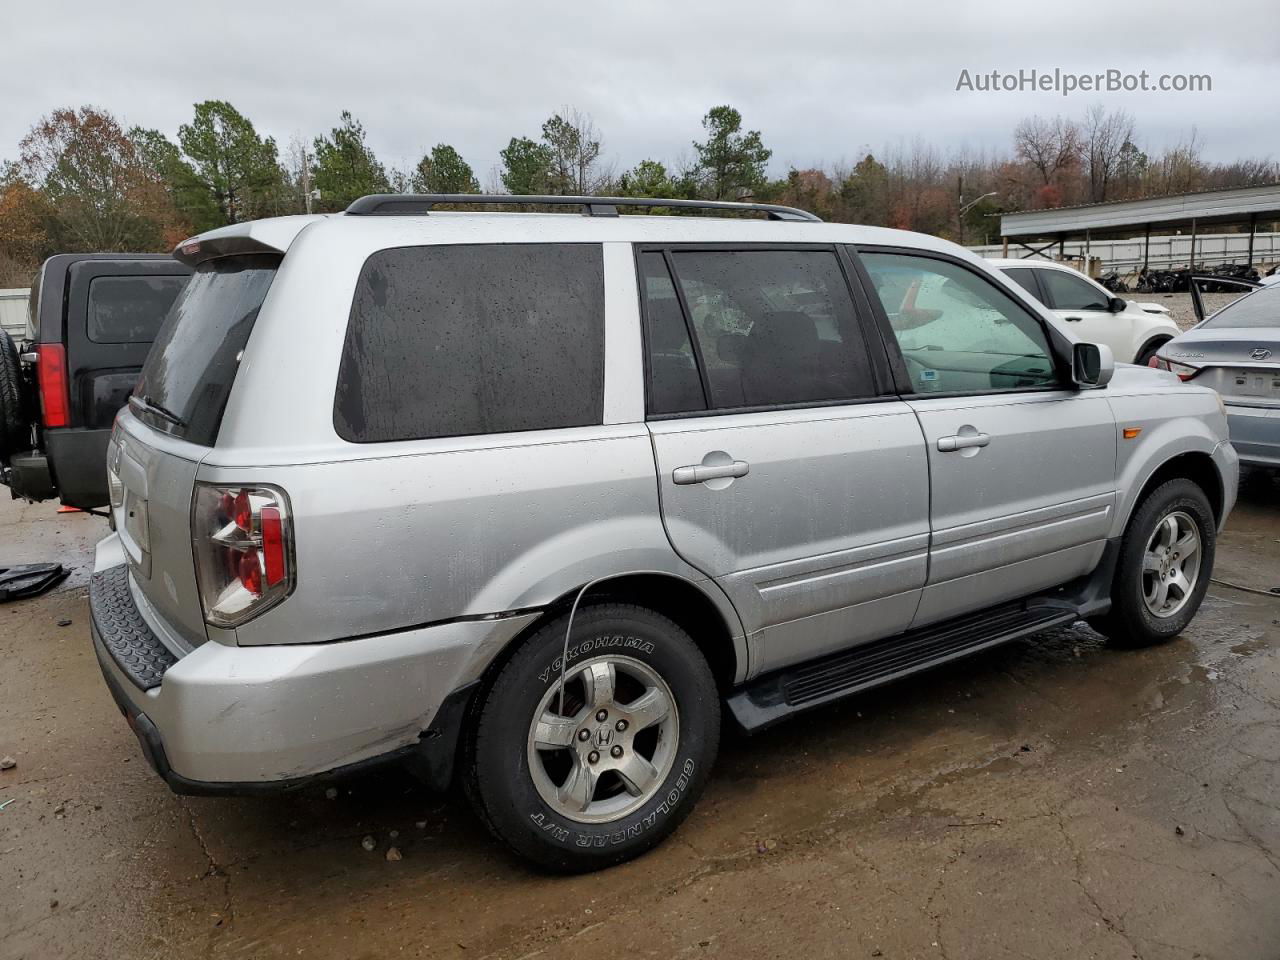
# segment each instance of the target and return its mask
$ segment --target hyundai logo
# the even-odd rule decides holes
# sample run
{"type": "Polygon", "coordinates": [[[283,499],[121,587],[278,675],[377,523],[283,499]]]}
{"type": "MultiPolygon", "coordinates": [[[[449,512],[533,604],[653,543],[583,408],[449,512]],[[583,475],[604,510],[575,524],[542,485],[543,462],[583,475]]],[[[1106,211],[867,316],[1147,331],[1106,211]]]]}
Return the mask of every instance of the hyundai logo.
{"type": "Polygon", "coordinates": [[[1250,354],[1250,358],[1257,361],[1264,361],[1270,358],[1272,354],[1272,352],[1269,348],[1257,347],[1252,350],[1250,354]]]}

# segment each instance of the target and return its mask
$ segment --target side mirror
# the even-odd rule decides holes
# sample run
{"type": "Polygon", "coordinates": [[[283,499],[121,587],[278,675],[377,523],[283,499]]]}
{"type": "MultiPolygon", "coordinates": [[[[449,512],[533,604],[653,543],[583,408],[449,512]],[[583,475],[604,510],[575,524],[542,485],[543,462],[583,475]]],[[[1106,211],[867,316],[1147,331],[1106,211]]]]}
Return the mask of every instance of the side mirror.
{"type": "Polygon", "coordinates": [[[1073,344],[1072,363],[1072,379],[1079,388],[1098,388],[1106,386],[1112,379],[1115,367],[1114,358],[1111,348],[1103,344],[1084,342],[1073,344]]]}
{"type": "Polygon", "coordinates": [[[1127,301],[1119,297],[1112,297],[1109,301],[1108,308],[1110,312],[1114,314],[1123,312],[1127,307],[1127,301]]]}

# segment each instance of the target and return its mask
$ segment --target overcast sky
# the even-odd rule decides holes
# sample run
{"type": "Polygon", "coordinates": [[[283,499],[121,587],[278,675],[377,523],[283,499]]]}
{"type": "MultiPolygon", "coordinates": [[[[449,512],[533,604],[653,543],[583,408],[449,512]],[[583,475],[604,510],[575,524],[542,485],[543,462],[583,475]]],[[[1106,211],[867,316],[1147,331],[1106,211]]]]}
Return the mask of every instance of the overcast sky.
{"type": "Polygon", "coordinates": [[[896,0],[876,3],[655,0],[404,2],[400,0],[331,0],[200,3],[43,0],[21,4],[8,0],[0,39],[0,158],[16,156],[18,141],[39,116],[58,106],[94,103],[132,124],[158,128],[173,137],[199,99],[227,99],[284,148],[292,135],[327,132],[345,107],[362,121],[382,161],[407,167],[435,142],[454,143],[484,184],[512,135],[537,136],[543,120],[565,104],[591,114],[603,135],[606,156],[621,169],[649,156],[669,162],[689,153],[706,109],[720,103],[734,104],[774,152],[773,171],[831,163],[921,139],[943,148],[1008,149],[1012,125],[1028,113],[1081,115],[1095,102],[1128,110],[1136,117],[1142,146],[1156,151],[1196,125],[1209,160],[1279,156],[1280,6],[1272,0],[1149,4],[1135,0],[973,3],[896,0]],[[1021,70],[1118,71],[1212,75],[1210,93],[957,93],[959,75],[1021,70]]]}

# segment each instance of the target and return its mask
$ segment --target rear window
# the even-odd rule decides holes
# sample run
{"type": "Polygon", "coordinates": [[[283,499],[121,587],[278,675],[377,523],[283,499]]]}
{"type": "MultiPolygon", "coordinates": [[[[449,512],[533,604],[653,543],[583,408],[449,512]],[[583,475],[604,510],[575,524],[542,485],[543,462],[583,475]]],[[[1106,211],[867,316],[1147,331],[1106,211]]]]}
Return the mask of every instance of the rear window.
{"type": "Polygon", "coordinates": [[[187,280],[186,276],[123,276],[119,277],[96,277],[91,281],[88,294],[87,336],[95,343],[133,343],[153,341],[168,312],[187,280]]]}
{"type": "Polygon", "coordinates": [[[1204,326],[1214,328],[1280,328],[1280,283],[1263,287],[1233,302],[1216,313],[1205,321],[1204,326]]]}
{"type": "Polygon", "coordinates": [[[131,408],[157,428],[208,447],[214,443],[243,350],[281,260],[280,255],[255,255],[211,260],[199,266],[176,301],[162,325],[146,360],[131,408]]]}
{"type": "Polygon", "coordinates": [[[338,435],[351,442],[379,442],[601,424],[603,403],[604,325],[602,254],[599,244],[497,244],[395,248],[374,253],[364,264],[356,290],[336,388],[334,422],[338,435]]]}

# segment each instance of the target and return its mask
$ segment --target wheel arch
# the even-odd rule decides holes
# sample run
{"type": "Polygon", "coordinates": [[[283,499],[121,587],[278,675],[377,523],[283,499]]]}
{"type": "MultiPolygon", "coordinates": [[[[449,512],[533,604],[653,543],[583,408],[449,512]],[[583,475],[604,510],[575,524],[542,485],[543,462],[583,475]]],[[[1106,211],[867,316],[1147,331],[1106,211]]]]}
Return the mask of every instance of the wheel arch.
{"type": "Polygon", "coordinates": [[[1221,476],[1210,454],[1202,451],[1190,451],[1178,454],[1166,460],[1150,472],[1129,507],[1125,520],[1126,527],[1133,514],[1152,491],[1171,479],[1188,479],[1203,490],[1210,503],[1216,525],[1221,525],[1226,505],[1226,497],[1221,476]]]}
{"type": "Polygon", "coordinates": [[[477,689],[486,689],[501,670],[527,639],[550,622],[569,612],[581,592],[578,610],[607,603],[630,603],[648,608],[669,618],[685,629],[708,661],[720,690],[725,691],[744,680],[749,671],[748,647],[741,623],[730,601],[712,580],[695,582],[672,572],[644,570],[613,574],[575,586],[542,608],[538,616],[498,650],[480,674],[477,689]]]}
{"type": "Polygon", "coordinates": [[[1148,336],[1137,349],[1134,354],[1134,362],[1136,363],[1141,356],[1149,350],[1153,349],[1157,349],[1173,339],[1173,335],[1166,332],[1158,332],[1148,336]]]}

